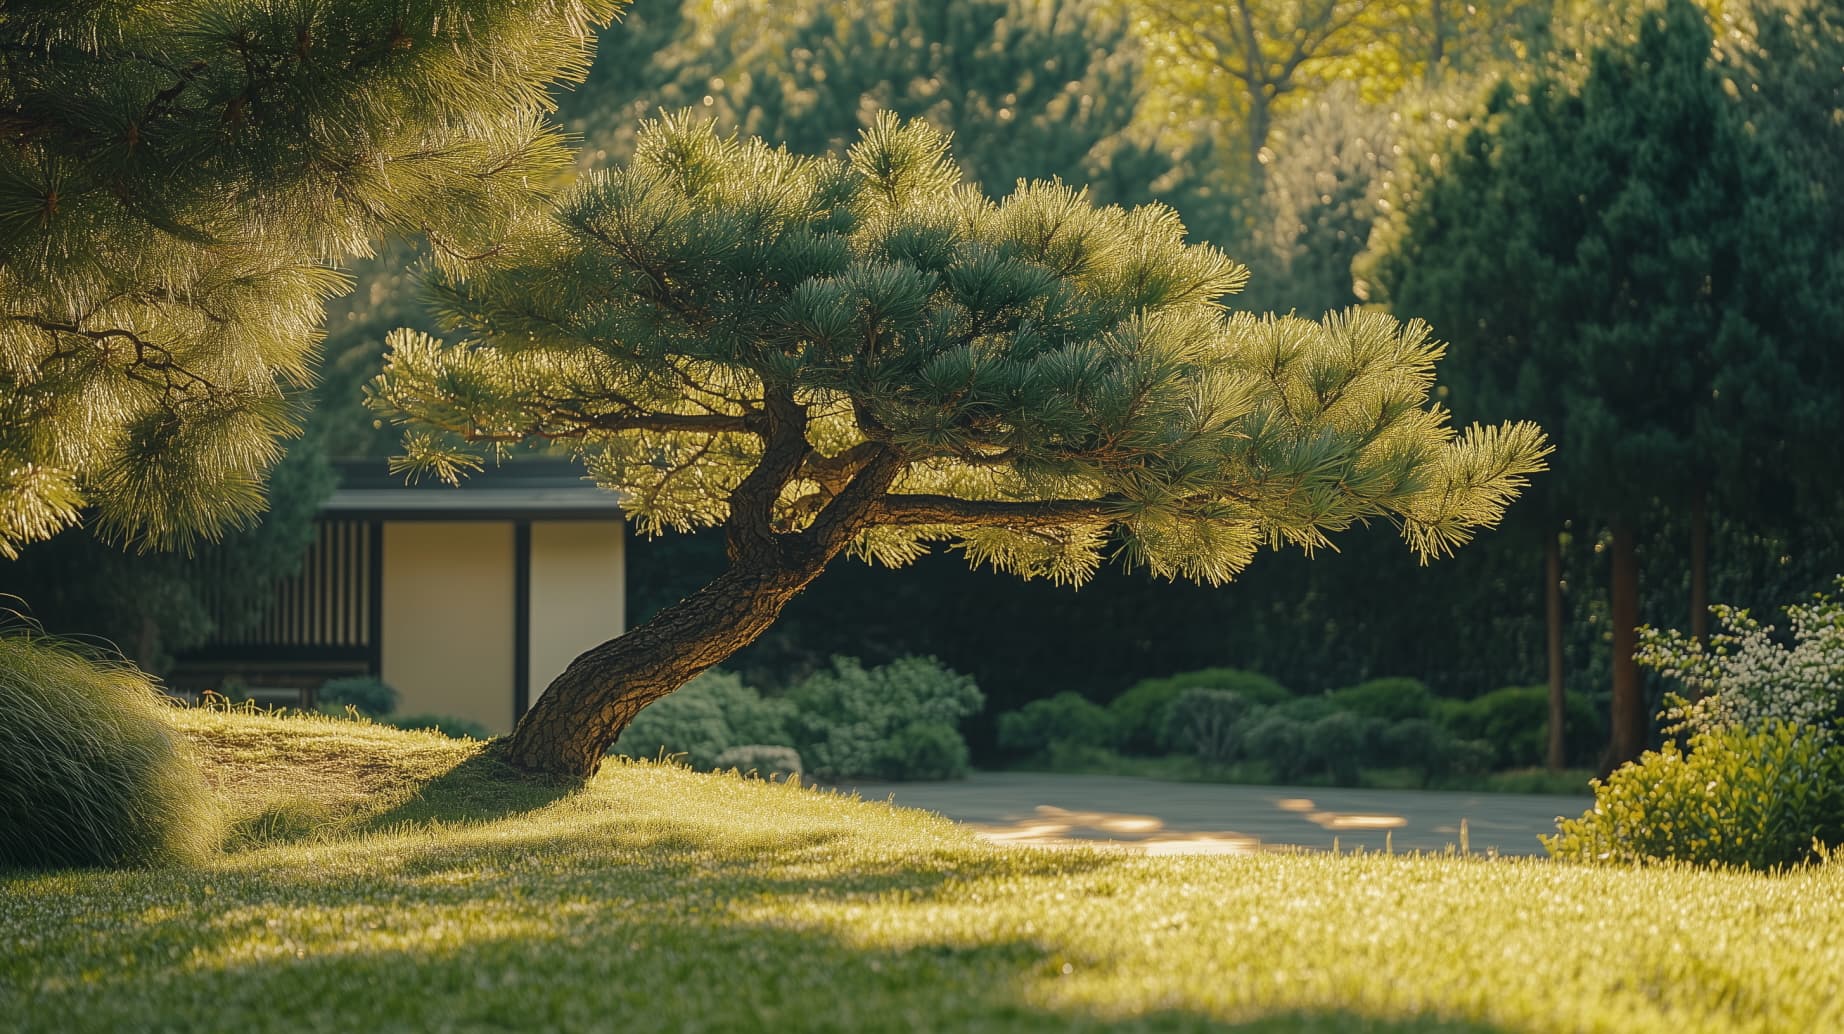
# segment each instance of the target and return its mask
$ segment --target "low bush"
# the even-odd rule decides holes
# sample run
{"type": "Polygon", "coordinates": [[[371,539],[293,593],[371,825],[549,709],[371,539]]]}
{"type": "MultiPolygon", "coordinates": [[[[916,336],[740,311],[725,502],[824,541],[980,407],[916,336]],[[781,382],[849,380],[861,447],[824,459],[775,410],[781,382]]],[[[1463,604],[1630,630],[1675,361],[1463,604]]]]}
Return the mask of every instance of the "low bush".
{"type": "Polygon", "coordinates": [[[1022,755],[1037,756],[1047,753],[1055,746],[1104,748],[1112,746],[1115,739],[1114,718],[1108,710],[1073,692],[1065,691],[1047,699],[1033,701],[1016,710],[1000,715],[997,722],[997,737],[1000,748],[1022,755]]]}
{"type": "Polygon", "coordinates": [[[1365,717],[1390,722],[1429,718],[1433,713],[1437,701],[1425,684],[1413,678],[1379,678],[1334,691],[1329,696],[1337,709],[1365,717]]]}
{"type": "Polygon", "coordinates": [[[1280,713],[1275,708],[1251,717],[1243,732],[1242,749],[1249,758],[1267,763],[1276,781],[1293,782],[1308,771],[1306,748],[1309,725],[1280,713]]]}
{"type": "Polygon", "coordinates": [[[146,676],[127,664],[101,661],[63,644],[23,632],[0,633],[0,866],[34,867],[104,866],[200,862],[218,850],[223,823],[201,771],[164,715],[169,706],[146,676]]]}
{"type": "Polygon", "coordinates": [[[754,773],[764,778],[799,776],[803,771],[801,759],[796,750],[784,746],[761,744],[747,744],[726,749],[717,756],[714,767],[719,770],[734,769],[744,774],[754,773]]]}
{"type": "Polygon", "coordinates": [[[1224,764],[1237,760],[1241,756],[1245,724],[1264,709],[1235,691],[1191,687],[1181,692],[1168,709],[1163,738],[1168,750],[1188,752],[1205,763],[1224,764]]]}
{"type": "Polygon", "coordinates": [[[1701,865],[1767,869],[1812,860],[1816,844],[1830,846],[1844,840],[1844,749],[1830,746],[1816,730],[1779,722],[1755,730],[1733,727],[1692,736],[1687,752],[1672,742],[1616,770],[1604,781],[1595,781],[1595,807],[1577,819],[1559,821],[1557,834],[1542,839],[1546,850],[1555,858],[1594,863],[1684,862],[1701,865]]]}
{"type": "Polygon", "coordinates": [[[878,773],[882,778],[892,780],[944,780],[964,778],[971,770],[969,747],[956,727],[942,722],[916,722],[903,727],[889,741],[878,773]]]}
{"type": "Polygon", "coordinates": [[[1497,750],[1493,745],[1482,741],[1459,739],[1442,725],[1424,718],[1413,718],[1378,726],[1374,749],[1366,763],[1413,769],[1424,777],[1424,782],[1437,782],[1448,778],[1482,776],[1492,769],[1497,750]]]}
{"type": "Polygon", "coordinates": [[[869,670],[857,660],[836,656],[831,670],[819,672],[792,688],[786,697],[795,709],[789,721],[793,744],[812,773],[823,779],[939,779],[964,775],[968,769],[966,744],[958,731],[958,722],[979,711],[984,699],[973,679],[950,670],[932,658],[906,657],[869,670]]]}
{"type": "Polygon", "coordinates": [[[473,720],[452,716],[429,714],[387,715],[374,718],[377,723],[408,730],[434,730],[454,738],[485,740],[491,738],[491,732],[483,725],[473,720]]]}
{"type": "Polygon", "coordinates": [[[1329,694],[1320,694],[1295,697],[1274,707],[1275,712],[1300,722],[1309,724],[1342,712],[1329,694]]]}
{"type": "Polygon", "coordinates": [[[716,766],[720,755],[731,747],[748,744],[791,745],[789,725],[793,707],[785,700],[764,698],[735,675],[713,669],[698,676],[678,690],[642,709],[619,737],[615,749],[632,757],[651,758],[661,755],[684,755],[687,764],[706,771],[716,766]]]}
{"type": "Polygon", "coordinates": [[[1436,723],[1424,718],[1412,718],[1390,723],[1382,727],[1377,743],[1376,760],[1386,766],[1416,768],[1434,777],[1446,774],[1455,740],[1451,733],[1436,723]]]}
{"type": "MultiPolygon", "coordinates": [[[[1469,701],[1442,701],[1437,709],[1440,722],[1458,739],[1483,741],[1495,747],[1491,767],[1504,769],[1538,766],[1547,763],[1548,711],[1548,690],[1544,685],[1502,688],[1469,701]]],[[[1605,730],[1600,714],[1586,699],[1571,693],[1566,699],[1565,741],[1568,764],[1591,765],[1605,741],[1605,730]]]]}
{"type": "Polygon", "coordinates": [[[380,679],[369,676],[333,678],[322,684],[316,692],[314,698],[316,707],[325,712],[337,715],[349,706],[362,714],[375,718],[390,714],[395,710],[399,697],[398,692],[380,679]]]}
{"type": "Polygon", "coordinates": [[[1184,690],[1196,688],[1232,691],[1255,705],[1277,705],[1290,697],[1289,691],[1276,681],[1257,673],[1234,668],[1218,667],[1177,674],[1164,678],[1143,680],[1129,688],[1109,704],[1123,750],[1129,753],[1152,754],[1161,749],[1170,707],[1184,690]]]}
{"type": "Polygon", "coordinates": [[[1318,771],[1330,777],[1335,784],[1343,786],[1356,785],[1360,771],[1369,761],[1377,730],[1381,724],[1376,719],[1363,717],[1353,713],[1340,711],[1321,718],[1305,726],[1303,763],[1307,771],[1318,771]]]}

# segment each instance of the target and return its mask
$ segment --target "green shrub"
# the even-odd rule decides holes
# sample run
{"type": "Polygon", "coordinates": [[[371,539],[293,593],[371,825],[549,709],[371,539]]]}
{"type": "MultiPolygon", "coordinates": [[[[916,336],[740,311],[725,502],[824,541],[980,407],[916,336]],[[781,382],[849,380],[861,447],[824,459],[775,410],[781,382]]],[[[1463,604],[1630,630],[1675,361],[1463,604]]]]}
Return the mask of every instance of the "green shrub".
{"type": "MultiPolygon", "coordinates": [[[[824,779],[881,779],[942,778],[943,765],[953,761],[932,751],[946,742],[942,731],[952,733],[964,757],[965,744],[957,730],[960,720],[979,711],[984,699],[973,680],[946,668],[933,658],[906,657],[877,668],[866,669],[855,659],[835,657],[831,671],[818,672],[791,689],[787,695],[795,710],[790,722],[793,743],[812,773],[824,779]],[[907,733],[899,745],[897,736],[916,725],[937,727],[928,731],[907,733]],[[920,767],[906,768],[913,759],[920,767]]],[[[956,770],[965,772],[964,760],[956,770]]]]}
{"type": "Polygon", "coordinates": [[[1277,781],[1288,782],[1296,780],[1307,771],[1309,762],[1306,752],[1306,741],[1310,726],[1272,709],[1252,717],[1245,727],[1242,742],[1244,752],[1249,758],[1267,763],[1277,781]]]}
{"type": "Polygon", "coordinates": [[[428,714],[378,716],[374,719],[377,723],[408,730],[434,730],[454,738],[465,738],[483,740],[491,738],[491,733],[485,726],[473,720],[452,716],[428,714]]]}
{"type": "Polygon", "coordinates": [[[893,780],[943,780],[964,778],[971,771],[969,747],[956,727],[940,722],[915,722],[900,729],[887,745],[881,767],[881,778],[893,780]]]}
{"type": "Polygon", "coordinates": [[[1411,718],[1390,723],[1382,728],[1376,753],[1377,759],[1382,765],[1413,768],[1433,777],[1447,774],[1457,740],[1445,728],[1426,718],[1411,718]]]}
{"type": "Polygon", "coordinates": [[[789,726],[792,706],[785,700],[765,699],[736,675],[711,669],[697,677],[678,690],[644,708],[620,736],[614,749],[631,756],[650,759],[661,754],[682,755],[692,767],[706,771],[716,766],[718,757],[730,747],[747,744],[791,746],[789,726]]]}
{"type": "Polygon", "coordinates": [[[65,645],[22,632],[0,633],[0,866],[50,867],[201,862],[219,848],[222,820],[200,770],[163,712],[169,706],[145,675],[128,665],[95,660],[65,645]]]}
{"type": "Polygon", "coordinates": [[[1595,863],[1670,861],[1764,869],[1808,861],[1814,856],[1814,841],[1831,847],[1844,839],[1844,749],[1829,746],[1817,730],[1776,722],[1755,731],[1734,727],[1692,736],[1687,753],[1672,742],[1616,770],[1604,781],[1595,781],[1595,806],[1578,819],[1559,821],[1557,834],[1543,838],[1544,847],[1556,858],[1595,863]]]}
{"type": "Polygon", "coordinates": [[[322,684],[315,694],[315,704],[318,709],[335,714],[342,713],[347,706],[362,714],[376,718],[394,712],[399,698],[397,691],[379,679],[369,676],[333,678],[322,684]]]}
{"type": "Polygon", "coordinates": [[[1289,699],[1289,691],[1277,682],[1257,673],[1234,668],[1220,667],[1176,674],[1165,678],[1143,680],[1128,689],[1109,704],[1123,748],[1127,753],[1150,754],[1160,752],[1170,706],[1185,689],[1199,688],[1232,691],[1256,705],[1274,705],[1289,699]]]}
{"type": "Polygon", "coordinates": [[[1340,710],[1388,722],[1430,718],[1437,702],[1425,684],[1413,678],[1378,678],[1330,693],[1331,702],[1340,710]]]}
{"type": "Polygon", "coordinates": [[[1162,738],[1168,749],[1189,752],[1205,763],[1222,764],[1237,760],[1241,754],[1244,726],[1264,708],[1235,692],[1227,690],[1193,688],[1182,691],[1168,708],[1166,725],[1162,738]]]}
{"type": "Polygon", "coordinates": [[[734,769],[744,774],[755,773],[764,778],[795,776],[803,774],[802,761],[797,751],[785,746],[761,744],[747,744],[728,748],[716,757],[714,767],[718,770],[734,769]]]}
{"type": "Polygon", "coordinates": [[[1381,724],[1375,718],[1368,718],[1349,712],[1340,711],[1324,716],[1306,726],[1303,746],[1306,764],[1329,776],[1338,785],[1356,785],[1360,770],[1373,762],[1371,751],[1381,724]]]}
{"type": "Polygon", "coordinates": [[[1000,715],[997,724],[997,740],[1002,748],[1025,755],[1042,755],[1056,745],[1068,747],[1110,747],[1115,739],[1114,718],[1108,710],[1073,692],[1066,691],[1047,699],[1033,701],[1016,710],[1000,715]]]}
{"type": "Polygon", "coordinates": [[[1277,713],[1303,723],[1312,723],[1341,712],[1339,708],[1328,694],[1322,694],[1294,697],[1278,705],[1274,709],[1277,713]]]}
{"type": "MultiPolygon", "coordinates": [[[[1493,767],[1504,769],[1539,766],[1547,762],[1548,688],[1540,685],[1499,689],[1469,701],[1442,701],[1437,709],[1440,722],[1459,740],[1483,740],[1494,746],[1493,767]]],[[[1601,715],[1584,698],[1571,693],[1566,697],[1565,747],[1569,764],[1592,764],[1606,739],[1601,715]]]]}

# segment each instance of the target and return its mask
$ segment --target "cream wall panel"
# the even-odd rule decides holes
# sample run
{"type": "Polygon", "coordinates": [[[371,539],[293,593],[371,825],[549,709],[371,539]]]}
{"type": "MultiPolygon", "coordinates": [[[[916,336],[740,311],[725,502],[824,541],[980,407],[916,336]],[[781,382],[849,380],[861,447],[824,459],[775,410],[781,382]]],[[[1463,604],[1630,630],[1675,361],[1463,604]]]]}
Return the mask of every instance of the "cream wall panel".
{"type": "Polygon", "coordinates": [[[530,695],[534,702],[552,680],[580,653],[625,631],[624,528],[620,521],[551,521],[531,524],[530,612],[530,695]]]}
{"type": "Polygon", "coordinates": [[[382,678],[400,692],[399,714],[427,713],[472,719],[496,733],[509,732],[513,717],[515,605],[514,576],[514,529],[510,522],[451,521],[447,522],[386,522],[384,530],[382,604],[382,678]]]}

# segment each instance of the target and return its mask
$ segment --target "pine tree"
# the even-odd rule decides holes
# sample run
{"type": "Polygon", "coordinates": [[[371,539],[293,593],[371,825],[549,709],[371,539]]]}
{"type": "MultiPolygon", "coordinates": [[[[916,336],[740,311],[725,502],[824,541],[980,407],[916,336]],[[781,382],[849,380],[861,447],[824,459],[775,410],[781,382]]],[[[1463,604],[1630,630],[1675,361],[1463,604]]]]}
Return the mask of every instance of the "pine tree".
{"type": "Polygon", "coordinates": [[[87,509],[105,537],[165,548],[252,516],[262,507],[262,479],[299,421],[295,399],[311,377],[324,300],[346,287],[334,264],[365,253],[382,235],[426,234],[443,266],[455,271],[527,224],[569,155],[545,119],[547,83],[584,72],[591,26],[614,17],[621,0],[394,0],[387,2],[256,4],[217,0],[161,5],[110,0],[10,0],[0,17],[0,397],[0,555],[73,524],[87,509]]]}
{"type": "MultiPolygon", "coordinates": [[[[1557,438],[1559,459],[1537,505],[1550,519],[1550,537],[1568,517],[1609,527],[1613,678],[1610,767],[1637,756],[1647,742],[1651,722],[1632,652],[1640,605],[1638,543],[1658,503],[1705,523],[1710,499],[1745,500],[1778,477],[1809,467],[1810,449],[1828,435],[1808,377],[1831,366],[1806,326],[1813,314],[1800,301],[1825,249],[1809,213],[1789,203],[1789,181],[1775,153],[1758,145],[1713,65],[1707,16],[1687,0],[1668,0],[1634,14],[1634,31],[1610,32],[1581,59],[1547,71],[1527,85],[1500,84],[1470,127],[1446,147],[1398,202],[1402,217],[1379,241],[1367,273],[1392,305],[1454,327],[1455,345],[1442,374],[1456,412],[1476,419],[1507,412],[1534,415],[1557,438]]],[[[1689,567],[1700,571],[1702,550],[1693,548],[1689,567]]]]}
{"type": "MultiPolygon", "coordinates": [[[[1098,201],[1129,204],[1153,200],[1157,183],[1174,175],[1174,160],[1135,129],[1144,57],[1126,18],[1098,0],[855,0],[798,5],[793,23],[740,58],[738,71],[715,98],[729,109],[727,121],[743,131],[802,154],[846,148],[883,111],[926,120],[954,136],[956,157],[969,179],[1001,192],[1020,179],[1051,179],[1087,185],[1098,201]]],[[[1164,197],[1182,209],[1189,198],[1164,197]]]]}
{"type": "Polygon", "coordinates": [[[563,203],[554,226],[507,249],[492,269],[437,282],[457,343],[400,332],[374,389],[380,411],[408,424],[403,469],[454,479],[521,441],[571,449],[646,531],[722,527],[730,566],[706,587],[573,662],[521,721],[504,751],[520,767],[584,776],[637,711],[750,642],[841,552],[897,566],[944,541],[977,563],[1024,576],[1080,583],[1109,554],[1159,576],[1218,583],[1236,574],[1263,545],[1314,548],[1361,521],[1390,520],[1421,557],[1445,554],[1497,519],[1546,451],[1536,427],[1520,423],[1456,433],[1426,398],[1440,349],[1422,325],[1356,312],[1316,321],[1225,313],[1220,298],[1243,285],[1244,271],[1214,247],[1187,244],[1170,209],[1098,207],[1070,187],[1037,181],[996,202],[960,178],[940,132],[883,116],[844,157],[803,158],[680,116],[643,129],[632,163],[588,178],[563,203]]]}

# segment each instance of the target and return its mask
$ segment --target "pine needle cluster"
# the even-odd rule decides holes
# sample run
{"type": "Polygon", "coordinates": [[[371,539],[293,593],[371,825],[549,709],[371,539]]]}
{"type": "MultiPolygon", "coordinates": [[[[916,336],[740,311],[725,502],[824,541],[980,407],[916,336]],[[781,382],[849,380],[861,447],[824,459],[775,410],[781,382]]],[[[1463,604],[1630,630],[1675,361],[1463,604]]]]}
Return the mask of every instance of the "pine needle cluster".
{"type": "Polygon", "coordinates": [[[450,273],[529,224],[570,156],[546,120],[548,84],[585,73],[593,28],[616,15],[622,0],[441,0],[135,3],[124,0],[12,0],[0,8],[0,556],[76,522],[87,508],[108,537],[161,548],[248,518],[263,506],[262,480],[298,419],[292,396],[311,376],[325,298],[347,286],[336,267],[390,234],[425,234],[450,273]]]}
{"type": "Polygon", "coordinates": [[[1440,348],[1423,325],[1356,310],[1319,321],[1228,313],[1222,299],[1244,285],[1246,271],[1215,247],[1190,243],[1171,209],[1102,207],[1060,182],[1029,182],[996,203],[961,178],[945,137],[924,123],[881,117],[843,157],[803,157],[675,115],[643,127],[631,162],[589,177],[566,198],[549,227],[515,241],[487,268],[435,281],[456,342],[400,331],[372,393],[378,410],[407,425],[405,468],[454,479],[520,442],[550,442],[573,451],[648,531],[725,525],[733,553],[844,549],[897,565],[944,541],[998,570],[1079,583],[1109,554],[1161,576],[1220,583],[1244,567],[1262,545],[1327,546],[1330,535],[1370,519],[1391,520],[1424,559],[1449,551],[1498,518],[1548,452],[1538,428],[1519,423],[1457,432],[1428,396],[1440,348]]]}

